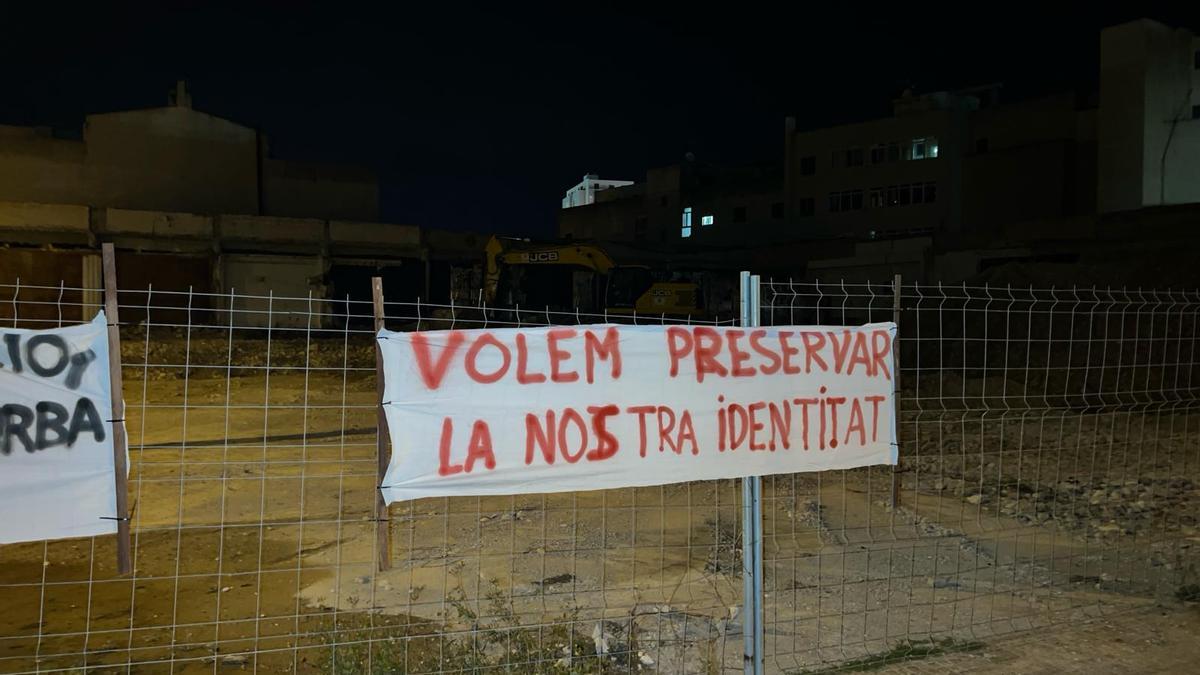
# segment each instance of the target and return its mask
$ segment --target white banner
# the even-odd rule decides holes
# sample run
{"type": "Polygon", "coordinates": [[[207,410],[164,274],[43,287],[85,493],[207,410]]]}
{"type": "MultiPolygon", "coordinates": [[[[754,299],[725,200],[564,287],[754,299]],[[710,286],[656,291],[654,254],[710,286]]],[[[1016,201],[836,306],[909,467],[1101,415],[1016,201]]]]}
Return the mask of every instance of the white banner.
{"type": "Polygon", "coordinates": [[[117,529],[110,384],[106,324],[103,311],[90,323],[48,330],[0,329],[0,543],[76,537],[115,533],[117,529]]]}
{"type": "Polygon", "coordinates": [[[387,503],[420,497],[558,492],[647,485],[895,463],[893,323],[853,327],[775,327],[753,328],[599,325],[545,328],[378,333],[385,371],[384,405],[393,454],[381,489],[387,503]]]}

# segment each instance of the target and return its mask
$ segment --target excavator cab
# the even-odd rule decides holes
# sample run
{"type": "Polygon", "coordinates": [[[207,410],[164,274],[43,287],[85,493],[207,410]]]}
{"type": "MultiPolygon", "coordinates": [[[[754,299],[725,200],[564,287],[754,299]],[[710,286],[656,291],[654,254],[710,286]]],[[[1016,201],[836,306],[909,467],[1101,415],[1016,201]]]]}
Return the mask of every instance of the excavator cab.
{"type": "Polygon", "coordinates": [[[614,268],[608,273],[605,300],[609,312],[619,314],[635,314],[651,316],[698,317],[704,314],[703,298],[699,291],[700,285],[696,280],[642,266],[623,266],[614,268]]]}
{"type": "Polygon", "coordinates": [[[699,283],[678,273],[657,270],[645,265],[616,265],[606,252],[594,244],[580,243],[558,244],[538,244],[521,240],[504,240],[493,236],[485,248],[486,260],[485,297],[492,305],[598,314],[698,317],[704,314],[704,305],[699,283]]]}

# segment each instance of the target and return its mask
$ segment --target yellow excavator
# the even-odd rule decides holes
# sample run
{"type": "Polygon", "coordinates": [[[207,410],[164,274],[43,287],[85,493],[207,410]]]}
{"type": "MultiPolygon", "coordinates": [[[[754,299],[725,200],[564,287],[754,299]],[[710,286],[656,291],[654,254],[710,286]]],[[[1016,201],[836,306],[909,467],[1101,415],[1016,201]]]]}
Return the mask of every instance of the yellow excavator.
{"type": "Polygon", "coordinates": [[[499,306],[558,310],[615,315],[638,315],[700,318],[706,314],[703,294],[698,280],[685,274],[667,271],[664,265],[617,265],[605,250],[594,244],[580,243],[535,243],[525,240],[492,236],[485,247],[484,295],[490,305],[499,306]]]}

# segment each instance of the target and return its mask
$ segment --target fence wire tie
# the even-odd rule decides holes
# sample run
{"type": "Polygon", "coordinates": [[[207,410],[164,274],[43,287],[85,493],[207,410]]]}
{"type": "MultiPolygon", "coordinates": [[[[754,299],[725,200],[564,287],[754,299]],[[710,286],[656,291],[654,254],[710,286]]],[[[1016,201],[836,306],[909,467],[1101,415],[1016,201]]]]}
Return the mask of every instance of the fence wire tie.
{"type": "Polygon", "coordinates": [[[124,522],[128,522],[132,519],[128,516],[122,517],[117,517],[101,516],[97,519],[107,520],[111,520],[124,522]]]}

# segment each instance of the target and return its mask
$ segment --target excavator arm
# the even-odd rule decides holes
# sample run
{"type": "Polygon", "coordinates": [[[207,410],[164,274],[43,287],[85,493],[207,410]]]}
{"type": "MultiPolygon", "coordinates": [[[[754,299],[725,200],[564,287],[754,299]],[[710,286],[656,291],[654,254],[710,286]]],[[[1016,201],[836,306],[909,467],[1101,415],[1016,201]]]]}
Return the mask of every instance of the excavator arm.
{"type": "Polygon", "coordinates": [[[565,244],[543,245],[531,244],[522,240],[504,239],[494,236],[489,239],[485,247],[486,264],[484,286],[485,299],[489,302],[495,302],[502,271],[505,266],[522,265],[560,265],[577,267],[594,271],[602,275],[607,274],[616,264],[603,250],[591,245],[573,245],[565,244]]]}

